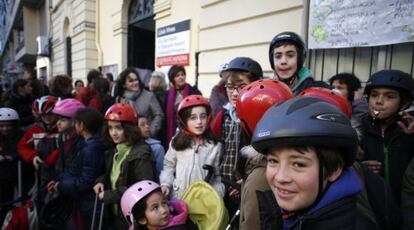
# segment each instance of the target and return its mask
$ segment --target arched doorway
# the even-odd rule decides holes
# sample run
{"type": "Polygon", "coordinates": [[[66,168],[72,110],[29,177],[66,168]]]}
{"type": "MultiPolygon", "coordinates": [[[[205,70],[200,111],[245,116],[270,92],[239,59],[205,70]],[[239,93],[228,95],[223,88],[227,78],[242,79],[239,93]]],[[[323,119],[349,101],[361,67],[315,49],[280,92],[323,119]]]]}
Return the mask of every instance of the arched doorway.
{"type": "Polygon", "coordinates": [[[129,8],[128,17],[128,66],[132,66],[137,67],[141,69],[147,69],[154,70],[155,48],[155,26],[154,15],[153,10],[154,0],[132,0],[129,8]]]}

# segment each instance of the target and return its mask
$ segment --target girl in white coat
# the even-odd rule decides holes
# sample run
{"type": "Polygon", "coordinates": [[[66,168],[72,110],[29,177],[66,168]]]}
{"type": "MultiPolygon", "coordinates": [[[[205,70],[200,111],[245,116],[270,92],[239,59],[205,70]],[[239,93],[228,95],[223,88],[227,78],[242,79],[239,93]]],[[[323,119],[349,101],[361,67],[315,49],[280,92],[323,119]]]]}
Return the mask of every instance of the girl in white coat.
{"type": "Polygon", "coordinates": [[[221,144],[215,140],[209,126],[211,115],[211,108],[207,100],[199,95],[192,95],[183,99],[177,110],[177,116],[179,128],[179,132],[175,135],[170,143],[170,146],[164,159],[164,166],[160,176],[161,189],[164,195],[169,195],[173,198],[180,198],[191,184],[196,181],[204,179],[208,173],[203,167],[205,164],[213,166],[213,177],[208,181],[222,197],[224,193],[224,185],[222,184],[218,169],[219,169],[219,164],[221,148],[221,144]]]}

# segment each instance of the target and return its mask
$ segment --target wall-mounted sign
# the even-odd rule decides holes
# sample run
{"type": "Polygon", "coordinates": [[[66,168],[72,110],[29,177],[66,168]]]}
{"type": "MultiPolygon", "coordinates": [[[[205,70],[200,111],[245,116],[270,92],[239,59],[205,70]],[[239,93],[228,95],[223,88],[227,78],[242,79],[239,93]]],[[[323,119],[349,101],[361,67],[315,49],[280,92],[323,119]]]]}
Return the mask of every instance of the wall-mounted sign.
{"type": "Polygon", "coordinates": [[[181,22],[180,22],[159,28],[157,29],[156,48],[156,64],[158,67],[165,66],[169,66],[177,64],[180,65],[189,65],[190,41],[190,20],[186,20],[181,22]]]}
{"type": "Polygon", "coordinates": [[[309,48],[313,49],[336,48],[374,46],[401,43],[414,41],[414,1],[410,0],[361,0],[357,1],[353,0],[311,0],[310,6],[309,23],[309,48]]]}

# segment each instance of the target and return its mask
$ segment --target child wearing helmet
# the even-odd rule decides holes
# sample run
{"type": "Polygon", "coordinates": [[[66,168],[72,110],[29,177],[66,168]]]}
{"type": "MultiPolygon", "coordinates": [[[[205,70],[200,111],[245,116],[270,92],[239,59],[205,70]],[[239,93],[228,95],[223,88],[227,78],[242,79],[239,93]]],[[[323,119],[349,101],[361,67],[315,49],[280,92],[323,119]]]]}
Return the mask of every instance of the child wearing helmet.
{"type": "Polygon", "coordinates": [[[144,180],[134,184],[126,190],[121,199],[121,208],[124,216],[130,227],[129,229],[178,229],[189,229],[186,227],[188,218],[188,208],[184,201],[178,200],[174,200],[168,201],[166,197],[162,195],[161,187],[155,181],[144,180]]]}
{"type": "Polygon", "coordinates": [[[303,39],[296,33],[287,31],[277,34],[272,40],[269,47],[269,58],[270,64],[276,75],[277,79],[287,84],[295,95],[302,91],[304,89],[312,86],[323,87],[329,87],[326,83],[319,81],[314,81],[312,76],[310,70],[303,66],[306,58],[307,49],[303,39]]]}
{"type": "Polygon", "coordinates": [[[72,160],[74,159],[78,144],[81,138],[77,134],[74,125],[74,117],[76,112],[80,109],[86,108],[80,101],[75,99],[69,98],[67,99],[59,100],[52,111],[58,117],[56,125],[59,132],[58,144],[60,151],[56,164],[56,173],[59,174],[61,173],[71,166],[72,160]]]}
{"type": "MultiPolygon", "coordinates": [[[[269,107],[282,102],[293,97],[289,88],[282,82],[275,80],[266,79],[256,81],[251,83],[242,89],[238,98],[236,110],[242,125],[243,131],[250,140],[257,124],[260,119],[269,107]]],[[[253,229],[260,225],[259,210],[256,195],[256,191],[264,191],[270,189],[265,178],[266,160],[264,156],[256,151],[249,145],[240,149],[241,155],[246,162],[243,169],[245,176],[244,182],[241,190],[240,213],[240,218],[239,229],[253,229]]]]}
{"type": "Polygon", "coordinates": [[[152,152],[154,155],[156,161],[157,179],[158,179],[163,168],[163,167],[165,152],[164,148],[159,140],[155,139],[151,137],[150,126],[150,121],[145,117],[139,117],[138,122],[138,126],[145,141],[150,147],[152,152]]]}
{"type": "Polygon", "coordinates": [[[356,207],[356,197],[360,193],[362,186],[355,172],[349,168],[354,162],[357,146],[357,136],[355,131],[350,125],[348,117],[336,107],[321,99],[309,97],[298,97],[286,101],[270,108],[263,116],[257,125],[252,138],[252,146],[259,152],[265,155],[267,160],[266,177],[271,190],[257,193],[262,229],[333,229],[338,227],[354,229],[379,229],[356,207]]]}
{"type": "Polygon", "coordinates": [[[213,166],[213,176],[208,182],[213,186],[220,195],[224,195],[224,187],[221,182],[221,178],[218,172],[219,168],[219,161],[221,149],[221,144],[215,140],[209,126],[211,114],[211,109],[207,100],[201,96],[197,95],[190,95],[182,100],[178,107],[177,114],[179,129],[178,133],[174,136],[164,159],[164,166],[160,176],[160,181],[162,190],[165,195],[176,199],[181,197],[189,186],[195,181],[205,179],[208,173],[203,169],[203,165],[207,164],[213,166]]]}
{"type": "Polygon", "coordinates": [[[108,212],[108,224],[117,229],[125,229],[127,225],[118,206],[122,195],[127,188],[133,184],[144,179],[152,180],[156,180],[156,174],[155,159],[149,146],[145,143],[141,133],[137,125],[138,117],[133,107],[128,104],[118,103],[111,106],[106,112],[104,118],[105,122],[103,135],[104,139],[112,148],[105,153],[105,162],[106,168],[105,173],[98,177],[93,188],[98,197],[105,205],[109,205],[108,212]]]}
{"type": "MultiPolygon", "coordinates": [[[[80,215],[81,221],[72,220],[77,229],[86,229],[90,228],[91,220],[93,216],[93,210],[95,195],[92,188],[97,177],[104,172],[104,154],[105,148],[100,135],[101,127],[103,123],[103,118],[101,113],[95,109],[87,108],[75,99],[65,99],[57,103],[53,112],[59,116],[61,121],[70,118],[70,122],[72,122],[75,130],[79,138],[70,145],[63,143],[64,149],[71,146],[70,153],[61,150],[62,158],[58,163],[63,164],[70,164],[60,167],[61,173],[52,181],[48,183],[47,188],[49,192],[58,192],[62,195],[67,195],[71,198],[76,210],[80,215]],[[68,157],[73,158],[71,162],[67,160],[68,157]],[[74,156],[66,156],[71,153],[74,156]]],[[[63,133],[66,125],[61,125],[60,129],[63,133]]],[[[67,129],[72,129],[71,125],[67,124],[67,129]]]]}
{"type": "MultiPolygon", "coordinates": [[[[229,102],[223,106],[222,110],[218,112],[212,123],[212,129],[217,139],[219,139],[223,144],[222,157],[220,165],[220,171],[221,175],[225,181],[241,184],[243,176],[239,166],[241,163],[240,149],[244,146],[249,144],[247,138],[242,131],[241,124],[236,109],[236,103],[240,93],[241,89],[250,83],[258,80],[262,78],[263,74],[262,68],[258,62],[248,57],[238,57],[231,60],[222,75],[225,85],[226,92],[229,102]]],[[[240,197],[240,191],[232,186],[226,186],[226,190],[224,199],[226,206],[229,211],[230,216],[236,212],[239,205],[240,197]]]]}
{"type": "MultiPolygon", "coordinates": [[[[58,141],[58,132],[56,126],[56,115],[52,113],[52,111],[58,99],[58,98],[51,96],[44,96],[33,101],[32,107],[32,111],[36,119],[35,124],[28,129],[18,143],[17,147],[20,157],[26,162],[32,164],[37,172],[37,182],[38,180],[37,188],[46,188],[46,183],[53,179],[56,175],[54,166],[59,152],[59,149],[57,145],[58,141]]],[[[41,190],[38,194],[38,203],[40,207],[43,202],[44,194],[41,190]]]]}
{"type": "MultiPolygon", "coordinates": [[[[17,162],[19,158],[17,151],[17,144],[20,139],[24,133],[19,127],[19,116],[16,110],[6,107],[2,107],[0,110],[0,183],[2,186],[0,194],[0,203],[5,203],[13,200],[15,188],[17,187],[17,162]]],[[[3,220],[6,214],[6,210],[0,210],[0,223],[3,223],[3,220]]]]}
{"type": "Polygon", "coordinates": [[[33,163],[34,166],[37,170],[43,162],[49,165],[53,165],[56,160],[57,154],[57,140],[58,134],[56,126],[56,116],[51,112],[53,109],[58,99],[52,96],[44,96],[35,100],[32,105],[32,109],[33,113],[36,118],[36,123],[29,129],[28,129],[23,137],[19,142],[18,147],[19,154],[25,161],[33,163]]]}
{"type": "Polygon", "coordinates": [[[403,177],[407,167],[414,154],[414,134],[405,134],[398,124],[405,122],[400,113],[411,105],[413,97],[414,81],[409,74],[398,70],[383,70],[373,74],[369,79],[366,85],[364,93],[367,95],[369,111],[362,120],[362,128],[363,134],[361,142],[361,146],[365,153],[362,162],[374,172],[383,177],[386,182],[390,185],[396,202],[401,204],[401,189],[403,177]]]}

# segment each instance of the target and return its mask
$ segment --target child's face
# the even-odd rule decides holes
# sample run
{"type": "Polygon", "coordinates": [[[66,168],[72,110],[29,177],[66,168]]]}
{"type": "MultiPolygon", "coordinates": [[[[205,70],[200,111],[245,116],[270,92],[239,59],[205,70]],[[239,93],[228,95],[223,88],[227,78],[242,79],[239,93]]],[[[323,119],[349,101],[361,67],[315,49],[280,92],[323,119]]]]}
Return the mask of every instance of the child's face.
{"type": "Polygon", "coordinates": [[[336,89],[339,90],[344,97],[348,98],[348,94],[349,94],[348,90],[348,86],[346,84],[342,83],[341,84],[339,80],[335,80],[332,82],[332,86],[336,89]]]}
{"type": "Polygon", "coordinates": [[[271,150],[267,156],[267,163],[266,174],[267,180],[276,198],[278,204],[283,210],[290,211],[297,211],[307,208],[313,204],[316,199],[318,193],[319,177],[319,161],[315,152],[310,149],[301,153],[294,149],[285,147],[271,150]]]}
{"type": "Polygon", "coordinates": [[[197,106],[192,108],[191,114],[186,123],[187,127],[188,130],[192,133],[198,136],[203,134],[205,131],[207,127],[207,123],[208,115],[205,107],[203,106],[197,106]]]}
{"type": "Polygon", "coordinates": [[[226,92],[229,99],[229,102],[234,106],[232,107],[236,107],[237,98],[238,98],[240,90],[250,83],[250,80],[249,80],[247,75],[241,74],[239,76],[240,80],[235,83],[231,79],[227,79],[226,84],[226,92]]]}
{"type": "Polygon", "coordinates": [[[149,196],[146,201],[146,205],[145,216],[139,220],[140,224],[146,225],[148,229],[158,229],[169,224],[169,218],[170,214],[168,205],[167,200],[162,194],[160,191],[156,191],[149,195],[149,196]]]}
{"type": "Polygon", "coordinates": [[[43,122],[48,125],[52,125],[52,124],[56,123],[57,120],[57,116],[54,114],[43,114],[45,115],[41,115],[40,117],[43,122]]]}
{"type": "Polygon", "coordinates": [[[293,45],[284,45],[274,49],[274,55],[273,59],[275,70],[277,75],[281,80],[288,79],[296,74],[298,64],[297,62],[298,58],[298,54],[295,46],[293,45]]]}
{"type": "Polygon", "coordinates": [[[368,103],[369,105],[369,109],[371,116],[382,120],[387,119],[391,117],[399,111],[400,107],[401,99],[398,91],[390,88],[384,87],[375,87],[370,91],[368,103]]]}
{"type": "Polygon", "coordinates": [[[14,123],[11,121],[0,121],[0,136],[6,137],[13,133],[13,131],[14,123]]]}
{"type": "Polygon", "coordinates": [[[143,117],[140,117],[138,121],[138,127],[139,127],[143,137],[145,138],[143,139],[146,139],[150,137],[150,126],[148,121],[147,118],[143,117]]]}
{"type": "Polygon", "coordinates": [[[124,84],[124,88],[129,91],[133,91],[134,92],[139,91],[139,89],[140,89],[138,76],[134,73],[130,73],[127,77],[124,84]]]}
{"type": "Polygon", "coordinates": [[[64,117],[59,117],[59,119],[57,121],[57,128],[60,133],[65,132],[67,132],[71,127],[72,129],[72,120],[68,118],[64,117]]]}
{"type": "Polygon", "coordinates": [[[122,143],[126,141],[124,130],[122,126],[121,122],[117,121],[108,121],[108,128],[109,134],[113,142],[116,144],[122,143]]]}

